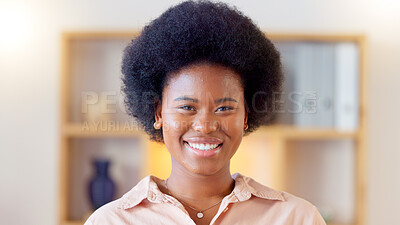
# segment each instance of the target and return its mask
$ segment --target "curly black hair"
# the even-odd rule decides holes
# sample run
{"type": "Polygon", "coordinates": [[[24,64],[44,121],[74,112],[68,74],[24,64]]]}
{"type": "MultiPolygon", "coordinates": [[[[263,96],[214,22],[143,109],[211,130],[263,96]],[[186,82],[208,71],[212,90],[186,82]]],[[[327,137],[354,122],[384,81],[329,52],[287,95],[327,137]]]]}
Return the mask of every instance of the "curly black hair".
{"type": "Polygon", "coordinates": [[[202,0],[198,1],[186,1],[172,7],[145,26],[139,36],[133,39],[129,45],[125,48],[122,61],[122,91],[125,96],[125,104],[128,114],[136,119],[141,128],[148,134],[150,140],[163,143],[162,128],[157,130],[152,127],[155,120],[155,105],[162,100],[162,91],[167,82],[168,75],[184,67],[201,62],[205,62],[222,65],[236,71],[241,77],[242,85],[244,89],[245,105],[248,116],[248,128],[243,135],[251,133],[260,126],[269,122],[273,114],[275,105],[274,101],[281,91],[283,76],[280,55],[272,43],[258,27],[246,16],[234,7],[230,7],[225,3],[202,0]]]}

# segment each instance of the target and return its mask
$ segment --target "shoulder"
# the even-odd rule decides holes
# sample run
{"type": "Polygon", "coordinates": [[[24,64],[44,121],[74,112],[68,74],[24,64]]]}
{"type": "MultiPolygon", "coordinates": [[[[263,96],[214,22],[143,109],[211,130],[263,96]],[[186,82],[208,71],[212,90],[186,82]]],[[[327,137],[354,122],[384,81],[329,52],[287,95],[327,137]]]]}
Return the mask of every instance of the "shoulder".
{"type": "Polygon", "coordinates": [[[292,212],[293,214],[300,215],[306,220],[312,220],[314,219],[323,220],[319,213],[318,209],[313,204],[308,201],[304,199],[294,195],[286,192],[280,191],[286,200],[283,203],[285,207],[285,209],[292,212]]]}
{"type": "Polygon", "coordinates": [[[115,224],[119,217],[120,212],[118,212],[122,209],[119,207],[122,201],[122,200],[121,198],[116,200],[115,200],[104,205],[93,212],[87,220],[84,225],[90,225],[111,224],[115,224]]]}
{"type": "Polygon", "coordinates": [[[313,204],[308,201],[304,199],[294,195],[286,192],[273,189],[260,183],[249,177],[244,176],[240,174],[236,175],[235,173],[236,179],[242,180],[244,184],[242,188],[249,191],[254,197],[250,199],[249,204],[254,203],[259,207],[264,208],[273,214],[274,216],[279,215],[286,215],[289,220],[295,218],[296,222],[292,223],[295,224],[300,221],[305,224],[316,224],[321,225],[325,223],[317,209],[313,204]]]}
{"type": "Polygon", "coordinates": [[[152,176],[147,176],[138,182],[131,190],[126,193],[120,198],[106,204],[96,210],[90,216],[85,223],[85,225],[92,225],[97,224],[95,225],[110,224],[124,224],[120,222],[122,222],[126,216],[127,212],[126,210],[132,208],[140,203],[145,199],[146,199],[148,194],[149,186],[152,186],[151,181],[152,176]]]}
{"type": "Polygon", "coordinates": [[[308,201],[304,199],[294,195],[286,192],[280,191],[286,200],[277,205],[277,211],[284,212],[279,214],[287,214],[288,216],[287,220],[291,222],[288,224],[299,224],[322,225],[326,225],[326,223],[316,207],[308,201]]]}

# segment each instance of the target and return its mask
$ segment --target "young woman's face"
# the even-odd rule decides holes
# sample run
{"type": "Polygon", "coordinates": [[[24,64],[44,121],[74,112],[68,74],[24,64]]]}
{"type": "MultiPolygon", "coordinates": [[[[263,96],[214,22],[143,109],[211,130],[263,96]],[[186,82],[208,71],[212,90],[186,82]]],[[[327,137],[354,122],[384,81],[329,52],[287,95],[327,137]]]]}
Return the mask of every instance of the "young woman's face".
{"type": "Polygon", "coordinates": [[[230,160],[240,145],[243,135],[245,122],[247,122],[247,116],[244,105],[244,91],[241,84],[239,75],[232,70],[228,68],[212,64],[197,64],[182,69],[172,75],[163,91],[162,105],[157,110],[157,115],[162,118],[163,134],[164,142],[172,157],[173,166],[178,166],[196,174],[211,175],[216,173],[224,168],[229,168],[229,164],[230,160]]]}

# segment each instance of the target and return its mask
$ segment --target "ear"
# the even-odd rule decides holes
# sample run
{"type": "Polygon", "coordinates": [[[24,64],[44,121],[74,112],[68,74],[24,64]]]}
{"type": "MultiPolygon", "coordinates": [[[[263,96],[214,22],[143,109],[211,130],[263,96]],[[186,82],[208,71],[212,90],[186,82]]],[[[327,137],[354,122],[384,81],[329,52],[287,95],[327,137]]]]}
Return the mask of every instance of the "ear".
{"type": "Polygon", "coordinates": [[[162,112],[161,114],[162,109],[162,105],[161,101],[157,101],[154,105],[155,115],[155,120],[156,122],[162,120],[162,112]]]}
{"type": "Polygon", "coordinates": [[[245,112],[244,124],[246,124],[248,119],[248,114],[246,109],[245,112]]]}

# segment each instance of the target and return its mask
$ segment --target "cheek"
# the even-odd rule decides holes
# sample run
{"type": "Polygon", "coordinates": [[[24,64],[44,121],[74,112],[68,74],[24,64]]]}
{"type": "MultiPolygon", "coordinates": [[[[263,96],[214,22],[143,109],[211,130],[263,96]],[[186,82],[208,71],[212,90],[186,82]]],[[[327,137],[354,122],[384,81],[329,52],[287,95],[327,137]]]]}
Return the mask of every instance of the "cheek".
{"type": "Polygon", "coordinates": [[[242,117],[238,116],[234,116],[226,119],[222,121],[221,122],[222,129],[227,132],[232,134],[236,134],[241,132],[243,128],[244,124],[242,117]]]}
{"type": "Polygon", "coordinates": [[[163,115],[163,129],[164,137],[167,136],[167,138],[170,137],[178,137],[182,135],[182,133],[186,131],[188,126],[189,126],[189,122],[187,121],[178,114],[174,113],[171,113],[163,115]]]}

